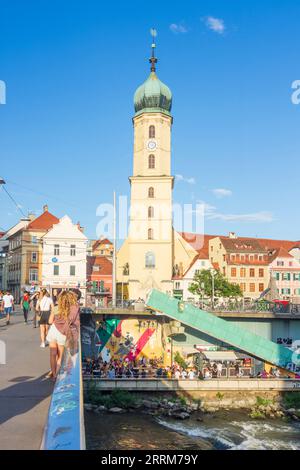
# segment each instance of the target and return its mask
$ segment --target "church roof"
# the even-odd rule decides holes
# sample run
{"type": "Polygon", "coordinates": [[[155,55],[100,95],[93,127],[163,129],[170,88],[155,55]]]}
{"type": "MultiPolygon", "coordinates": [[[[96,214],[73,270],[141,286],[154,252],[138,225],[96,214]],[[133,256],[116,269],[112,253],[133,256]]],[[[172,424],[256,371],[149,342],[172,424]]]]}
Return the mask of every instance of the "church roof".
{"type": "Polygon", "coordinates": [[[146,112],[161,112],[165,114],[170,115],[172,104],[172,95],[171,91],[167,85],[160,81],[156,73],[156,67],[157,59],[154,53],[156,45],[153,41],[152,48],[152,54],[149,60],[151,64],[151,73],[143,84],[138,87],[134,95],[134,106],[136,115],[146,112]]]}

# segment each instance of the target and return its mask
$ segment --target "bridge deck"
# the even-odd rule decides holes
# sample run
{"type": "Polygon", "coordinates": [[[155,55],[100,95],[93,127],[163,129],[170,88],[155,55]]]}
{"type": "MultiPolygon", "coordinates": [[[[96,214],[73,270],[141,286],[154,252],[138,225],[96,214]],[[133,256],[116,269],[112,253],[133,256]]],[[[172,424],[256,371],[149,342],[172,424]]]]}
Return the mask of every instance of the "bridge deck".
{"type": "Polygon", "coordinates": [[[0,365],[0,449],[39,449],[41,443],[53,386],[51,382],[45,377],[49,370],[49,348],[41,349],[39,345],[39,329],[34,329],[31,321],[26,326],[23,322],[23,317],[20,311],[13,315],[11,326],[7,326],[4,319],[0,318],[0,340],[6,342],[6,365],[0,365]]]}

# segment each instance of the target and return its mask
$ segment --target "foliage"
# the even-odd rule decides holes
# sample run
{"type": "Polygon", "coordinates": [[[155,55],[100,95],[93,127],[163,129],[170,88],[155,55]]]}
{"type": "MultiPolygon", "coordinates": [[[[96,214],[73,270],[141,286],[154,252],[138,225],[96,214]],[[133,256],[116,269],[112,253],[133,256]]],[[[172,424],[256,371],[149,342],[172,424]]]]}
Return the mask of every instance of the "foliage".
{"type": "Polygon", "coordinates": [[[92,383],[86,391],[85,396],[85,401],[92,404],[100,406],[101,405],[108,407],[106,408],[118,407],[127,409],[137,404],[137,397],[128,391],[122,390],[117,389],[108,394],[104,394],[104,393],[96,389],[95,385],[92,383]]]}
{"type": "Polygon", "coordinates": [[[178,351],[177,351],[174,357],[174,361],[181,367],[184,369],[186,369],[188,366],[184,359],[180,354],[178,351]]]}
{"type": "Polygon", "coordinates": [[[260,396],[257,396],[256,399],[256,405],[259,406],[266,406],[270,405],[274,403],[274,400],[265,398],[260,396]]]}
{"type": "MultiPolygon", "coordinates": [[[[236,284],[230,283],[220,271],[216,271],[214,275],[214,293],[216,297],[233,298],[242,297],[243,295],[240,286],[236,284]]],[[[195,274],[193,282],[189,288],[189,291],[194,294],[201,296],[212,297],[212,275],[211,270],[202,270],[195,274]]]]}
{"type": "Polygon", "coordinates": [[[252,419],[264,419],[265,417],[264,413],[260,412],[262,411],[257,410],[253,410],[249,415],[252,419]]]}
{"type": "Polygon", "coordinates": [[[286,392],[283,398],[283,403],[286,409],[287,408],[300,408],[300,393],[298,392],[286,392]]]}
{"type": "Polygon", "coordinates": [[[219,401],[220,401],[224,398],[224,394],[220,392],[217,392],[216,396],[219,401]]]}

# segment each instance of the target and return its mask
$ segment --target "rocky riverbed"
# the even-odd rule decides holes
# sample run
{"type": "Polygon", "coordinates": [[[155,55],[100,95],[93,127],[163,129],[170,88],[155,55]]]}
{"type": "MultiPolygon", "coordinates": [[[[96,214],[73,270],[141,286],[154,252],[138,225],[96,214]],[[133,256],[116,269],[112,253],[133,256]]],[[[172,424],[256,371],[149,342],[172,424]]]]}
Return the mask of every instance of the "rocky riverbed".
{"type": "Polygon", "coordinates": [[[161,414],[156,414],[152,409],[132,409],[128,411],[85,411],[86,440],[88,449],[129,450],[139,449],[152,450],[248,450],[256,449],[261,450],[300,450],[300,423],[291,420],[285,421],[280,418],[249,419],[249,411],[225,410],[210,412],[193,411],[188,418],[183,419],[161,414]]]}

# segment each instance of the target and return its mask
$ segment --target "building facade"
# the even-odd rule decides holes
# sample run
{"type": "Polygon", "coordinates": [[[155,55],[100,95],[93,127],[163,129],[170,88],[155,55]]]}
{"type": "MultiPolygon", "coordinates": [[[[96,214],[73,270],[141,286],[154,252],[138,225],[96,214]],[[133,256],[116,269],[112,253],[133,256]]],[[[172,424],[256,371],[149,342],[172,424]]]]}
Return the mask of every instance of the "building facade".
{"type": "Polygon", "coordinates": [[[104,256],[87,256],[87,306],[90,307],[100,308],[109,306],[112,299],[112,261],[104,256]]]}
{"type": "Polygon", "coordinates": [[[81,289],[82,297],[82,303],[85,303],[86,282],[87,238],[82,231],[78,224],[73,224],[71,220],[68,216],[64,216],[49,230],[42,237],[42,286],[49,289],[55,299],[62,289],[71,288],[81,289]]]}
{"type": "Polygon", "coordinates": [[[291,301],[295,303],[300,303],[300,261],[289,252],[283,248],[279,248],[275,253],[271,255],[270,264],[270,270],[271,276],[275,283],[278,299],[291,301]]]}

